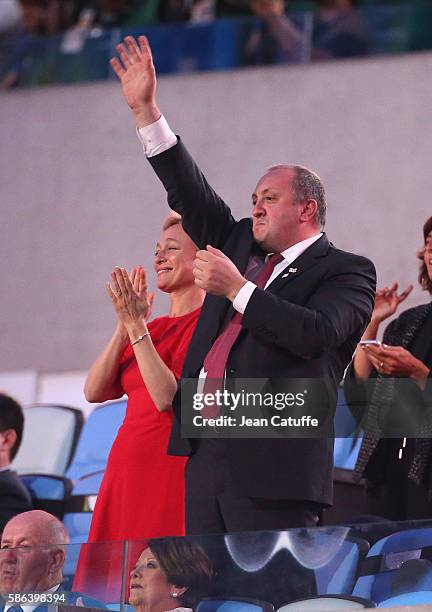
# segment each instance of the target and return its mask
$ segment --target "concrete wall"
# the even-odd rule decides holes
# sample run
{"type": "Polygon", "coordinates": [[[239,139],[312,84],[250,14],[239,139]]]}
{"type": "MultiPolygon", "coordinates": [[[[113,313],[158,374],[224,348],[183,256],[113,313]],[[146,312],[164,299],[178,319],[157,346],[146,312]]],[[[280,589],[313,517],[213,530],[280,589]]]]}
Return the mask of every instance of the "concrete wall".
{"type": "MultiPolygon", "coordinates": [[[[278,162],[297,162],[314,168],[326,183],[329,198],[328,235],[338,246],[368,255],[376,261],[381,284],[397,279],[404,285],[417,280],[416,250],[421,244],[421,224],[431,212],[432,104],[432,53],[362,61],[350,61],[298,67],[291,66],[164,78],[159,83],[159,103],[176,132],[180,133],[218,191],[228,200],[237,216],[249,215],[251,190],[266,167],[278,162]]],[[[0,371],[29,369],[45,372],[86,369],[109,336],[114,326],[114,316],[103,286],[114,265],[131,266],[139,262],[151,268],[152,254],[166,208],[164,192],[142,156],[132,121],[116,82],[86,85],[11,92],[0,97],[1,283],[0,317],[1,325],[0,371]]],[[[167,310],[166,296],[157,296],[156,315],[167,310]]],[[[428,296],[417,291],[406,305],[428,300],[428,296]]]]}

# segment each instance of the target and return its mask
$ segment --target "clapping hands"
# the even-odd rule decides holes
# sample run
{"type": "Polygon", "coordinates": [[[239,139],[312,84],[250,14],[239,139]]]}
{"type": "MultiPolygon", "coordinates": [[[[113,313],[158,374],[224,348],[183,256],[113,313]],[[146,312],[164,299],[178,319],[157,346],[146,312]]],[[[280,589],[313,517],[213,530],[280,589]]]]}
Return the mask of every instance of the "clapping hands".
{"type": "Polygon", "coordinates": [[[111,274],[111,283],[106,284],[107,291],[117,315],[119,322],[127,328],[143,318],[146,322],[150,317],[155,294],[148,291],[145,271],[140,265],[132,269],[130,276],[125,268],[116,267],[111,274]]]}

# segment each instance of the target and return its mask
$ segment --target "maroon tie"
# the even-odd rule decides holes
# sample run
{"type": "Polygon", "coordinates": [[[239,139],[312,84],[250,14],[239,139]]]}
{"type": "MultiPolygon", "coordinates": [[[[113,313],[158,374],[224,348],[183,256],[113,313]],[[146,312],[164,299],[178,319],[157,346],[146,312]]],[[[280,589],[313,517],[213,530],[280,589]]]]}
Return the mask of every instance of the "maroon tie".
{"type": "MultiPolygon", "coordinates": [[[[207,375],[204,384],[203,393],[209,393],[214,394],[216,390],[221,387],[221,380],[224,378],[227,360],[232,347],[239,335],[242,329],[241,321],[242,319],[242,314],[236,311],[223,332],[217,337],[210,350],[204,360],[203,368],[207,375]]],[[[260,272],[255,282],[256,286],[260,288],[264,288],[276,265],[285,259],[281,254],[272,254],[260,272]]],[[[220,406],[204,406],[201,414],[207,418],[212,418],[220,413],[220,406]]]]}

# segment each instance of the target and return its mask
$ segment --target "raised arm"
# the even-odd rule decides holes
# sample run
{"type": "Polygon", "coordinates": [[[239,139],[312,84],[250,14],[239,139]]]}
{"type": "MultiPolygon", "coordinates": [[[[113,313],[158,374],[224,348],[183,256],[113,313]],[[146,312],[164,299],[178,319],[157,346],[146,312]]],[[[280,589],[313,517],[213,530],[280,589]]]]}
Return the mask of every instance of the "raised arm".
{"type": "Polygon", "coordinates": [[[121,83],[124,97],[133,114],[147,157],[164,186],[167,192],[169,206],[181,215],[183,227],[190,237],[201,248],[205,248],[208,243],[221,249],[235,221],[229,208],[208,183],[205,177],[162,117],[156,101],[156,76],[151,51],[146,37],[140,36],[137,43],[133,37],[129,36],[117,47],[120,57],[111,59],[111,65],[121,83]]]}
{"type": "Polygon", "coordinates": [[[126,102],[132,111],[137,127],[141,128],[150,125],[155,122],[162,116],[156,102],[156,75],[151,52],[147,38],[143,35],[138,38],[138,44],[132,36],[127,36],[124,43],[117,45],[121,62],[116,58],[111,58],[110,63],[121,83],[124,97],[126,102]]]}
{"type": "MultiPolygon", "coordinates": [[[[390,288],[386,287],[376,292],[374,307],[370,322],[363,333],[362,340],[372,340],[376,339],[378,333],[379,327],[383,321],[393,315],[401,303],[406,299],[413,289],[412,284],[398,295],[398,284],[394,283],[390,288]]],[[[357,380],[367,380],[372,372],[373,364],[368,355],[367,350],[363,349],[359,346],[356,351],[354,358],[353,365],[354,375],[357,380]]]]}

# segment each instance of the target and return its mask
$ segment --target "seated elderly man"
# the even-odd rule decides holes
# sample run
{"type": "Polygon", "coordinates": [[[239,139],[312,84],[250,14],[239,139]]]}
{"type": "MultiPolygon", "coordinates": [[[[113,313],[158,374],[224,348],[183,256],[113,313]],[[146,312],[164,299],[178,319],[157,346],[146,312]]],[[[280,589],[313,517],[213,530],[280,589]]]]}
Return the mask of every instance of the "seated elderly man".
{"type": "Polygon", "coordinates": [[[25,612],[43,612],[49,603],[65,604],[104,608],[105,606],[98,601],[76,592],[67,592],[62,589],[62,571],[66,556],[66,550],[65,546],[70,540],[64,525],[54,516],[41,510],[34,510],[17,515],[6,524],[1,539],[0,562],[0,593],[3,599],[1,609],[5,612],[10,608],[14,608],[11,612],[21,609],[25,612]],[[34,593],[55,595],[57,599],[53,598],[45,603],[36,600],[32,605],[19,598],[13,598],[11,594],[35,594],[34,593]]]}

